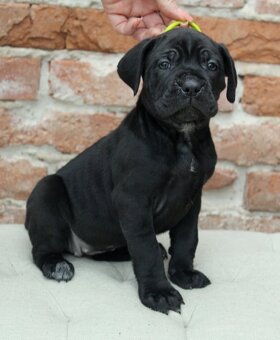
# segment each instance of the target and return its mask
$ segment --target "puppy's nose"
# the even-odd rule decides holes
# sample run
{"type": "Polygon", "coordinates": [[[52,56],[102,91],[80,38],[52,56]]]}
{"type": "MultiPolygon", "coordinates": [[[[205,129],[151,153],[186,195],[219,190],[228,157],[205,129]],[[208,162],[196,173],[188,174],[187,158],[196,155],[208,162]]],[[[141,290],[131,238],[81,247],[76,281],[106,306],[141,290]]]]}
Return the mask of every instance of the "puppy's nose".
{"type": "Polygon", "coordinates": [[[181,87],[184,92],[189,96],[195,97],[193,96],[195,96],[199,93],[203,86],[203,82],[198,79],[192,78],[187,78],[184,83],[183,83],[181,87]]]}

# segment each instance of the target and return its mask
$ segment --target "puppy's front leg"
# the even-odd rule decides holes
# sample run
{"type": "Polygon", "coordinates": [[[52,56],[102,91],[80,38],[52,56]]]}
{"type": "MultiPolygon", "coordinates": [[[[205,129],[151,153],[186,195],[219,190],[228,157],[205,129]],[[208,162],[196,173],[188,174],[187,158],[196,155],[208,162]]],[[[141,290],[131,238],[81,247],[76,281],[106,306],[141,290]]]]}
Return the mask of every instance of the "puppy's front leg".
{"type": "Polygon", "coordinates": [[[127,242],[128,249],[132,259],[134,271],[138,282],[139,293],[140,299],[144,305],[154,310],[167,314],[169,310],[179,312],[183,300],[178,291],[174,289],[168,281],[165,274],[162,256],[162,251],[156,239],[153,226],[151,206],[150,202],[146,199],[136,194],[132,197],[120,192],[115,192],[113,196],[113,201],[118,213],[122,231],[127,242]]]}
{"type": "Polygon", "coordinates": [[[171,247],[169,251],[171,255],[171,259],[169,265],[169,275],[172,282],[184,289],[201,288],[210,284],[210,280],[202,273],[193,269],[193,261],[198,241],[198,220],[201,204],[201,193],[196,198],[192,207],[186,216],[174,227],[170,230],[171,243],[171,247]]]}

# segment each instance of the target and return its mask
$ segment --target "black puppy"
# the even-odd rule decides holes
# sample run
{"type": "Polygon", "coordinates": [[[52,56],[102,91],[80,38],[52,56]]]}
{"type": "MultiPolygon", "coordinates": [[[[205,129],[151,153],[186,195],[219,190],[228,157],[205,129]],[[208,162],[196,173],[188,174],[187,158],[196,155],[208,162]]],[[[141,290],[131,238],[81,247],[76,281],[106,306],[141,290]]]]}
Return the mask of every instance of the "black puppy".
{"type": "Polygon", "coordinates": [[[234,103],[237,78],[233,61],[225,47],[214,42],[206,36],[191,29],[179,28],[154,38],[145,40],[130,50],[119,62],[118,71],[121,78],[137,93],[141,77],[143,77],[143,88],[136,106],[123,121],[118,128],[86,150],[53,175],[47,176],[37,184],[27,202],[26,224],[33,247],[33,257],[36,264],[47,278],[68,281],[74,276],[74,266],[63,258],[63,252],[69,252],[79,256],[100,253],[99,259],[122,259],[126,252],[130,254],[139,288],[139,295],[143,304],[154,310],[166,313],[170,310],[179,311],[184,300],[168,281],[164,270],[162,250],[157,241],[156,234],[170,230],[171,246],[169,252],[171,256],[168,273],[171,281],[182,288],[200,288],[210,284],[209,279],[202,273],[193,269],[193,261],[198,241],[197,225],[201,202],[202,186],[214,172],[216,155],[209,128],[209,121],[217,112],[217,101],[221,92],[225,87],[225,76],[228,77],[227,99],[234,103]]]}

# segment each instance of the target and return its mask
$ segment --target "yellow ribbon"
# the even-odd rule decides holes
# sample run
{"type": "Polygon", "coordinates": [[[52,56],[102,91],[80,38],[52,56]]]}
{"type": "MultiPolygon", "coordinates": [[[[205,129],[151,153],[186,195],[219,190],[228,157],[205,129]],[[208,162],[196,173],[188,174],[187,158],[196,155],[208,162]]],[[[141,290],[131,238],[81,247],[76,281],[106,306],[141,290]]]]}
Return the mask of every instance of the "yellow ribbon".
{"type": "Polygon", "coordinates": [[[175,21],[173,22],[167,26],[165,30],[163,31],[166,32],[171,31],[173,29],[178,26],[182,26],[180,25],[185,24],[189,27],[190,27],[199,32],[201,32],[201,30],[199,26],[200,25],[198,25],[192,21],[191,22],[189,21],[184,22],[182,21],[175,21]]]}

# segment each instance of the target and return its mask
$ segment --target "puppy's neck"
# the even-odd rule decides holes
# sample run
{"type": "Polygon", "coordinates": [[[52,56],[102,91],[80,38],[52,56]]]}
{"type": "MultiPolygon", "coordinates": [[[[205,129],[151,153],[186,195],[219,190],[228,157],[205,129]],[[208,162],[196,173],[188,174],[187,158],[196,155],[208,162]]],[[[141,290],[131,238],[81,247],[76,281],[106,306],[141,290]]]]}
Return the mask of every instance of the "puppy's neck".
{"type": "Polygon", "coordinates": [[[209,120],[202,120],[204,121],[193,123],[195,122],[191,122],[186,124],[179,129],[180,130],[180,134],[182,134],[185,140],[190,141],[197,135],[203,133],[203,131],[205,128],[209,128],[209,120]]]}

